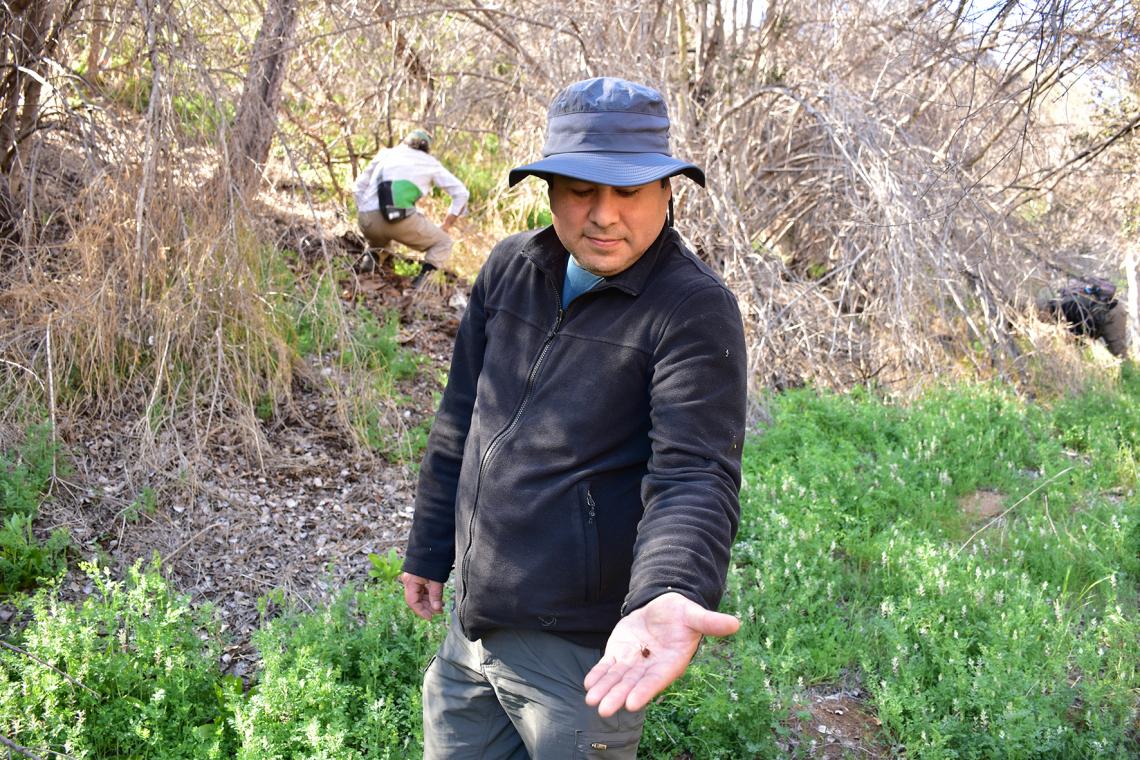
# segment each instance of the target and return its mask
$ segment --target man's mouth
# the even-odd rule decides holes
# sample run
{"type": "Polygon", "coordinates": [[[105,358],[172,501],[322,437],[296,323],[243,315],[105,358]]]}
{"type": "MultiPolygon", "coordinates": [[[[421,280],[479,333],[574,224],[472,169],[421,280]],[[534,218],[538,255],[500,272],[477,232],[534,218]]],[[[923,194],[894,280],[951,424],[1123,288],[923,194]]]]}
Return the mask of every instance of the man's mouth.
{"type": "Polygon", "coordinates": [[[599,247],[606,248],[615,246],[622,241],[619,239],[610,239],[587,236],[587,239],[593,244],[599,247]]]}

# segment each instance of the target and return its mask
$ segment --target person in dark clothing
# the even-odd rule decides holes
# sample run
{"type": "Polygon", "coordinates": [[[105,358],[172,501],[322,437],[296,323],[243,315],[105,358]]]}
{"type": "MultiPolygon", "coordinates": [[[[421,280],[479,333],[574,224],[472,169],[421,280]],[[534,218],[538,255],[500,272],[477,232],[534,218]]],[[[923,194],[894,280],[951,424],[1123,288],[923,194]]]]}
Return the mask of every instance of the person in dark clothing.
{"type": "Polygon", "coordinates": [[[1087,336],[1091,339],[1102,339],[1113,356],[1125,358],[1128,349],[1127,317],[1125,307],[1117,300],[1115,286],[1107,280],[1097,277],[1089,277],[1071,282],[1058,291],[1057,297],[1046,300],[1044,310],[1051,318],[1062,318],[1074,334],[1087,336]]]}
{"type": "Polygon", "coordinates": [[[511,236],[495,247],[478,276],[457,336],[450,374],[421,468],[413,522],[401,578],[407,605],[426,620],[443,611],[443,585],[454,569],[455,601],[447,637],[424,675],[425,758],[635,757],[647,703],[685,671],[703,635],[731,635],[740,625],[735,617],[715,612],[724,591],[731,545],[739,523],[740,466],[745,424],[746,363],[743,327],[736,299],[719,278],[689,250],[671,226],[672,176],[683,175],[703,185],[704,172],[670,154],[666,105],[657,90],[621,79],[597,78],[571,84],[551,102],[544,159],[510,171],[511,185],[532,174],[547,181],[553,227],[511,236]]]}

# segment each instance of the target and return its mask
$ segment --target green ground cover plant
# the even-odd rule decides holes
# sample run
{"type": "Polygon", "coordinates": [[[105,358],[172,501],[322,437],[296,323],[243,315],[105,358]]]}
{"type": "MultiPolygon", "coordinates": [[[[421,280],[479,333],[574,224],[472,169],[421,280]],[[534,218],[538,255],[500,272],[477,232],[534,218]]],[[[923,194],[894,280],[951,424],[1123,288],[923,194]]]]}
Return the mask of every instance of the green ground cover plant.
{"type": "MultiPolygon", "coordinates": [[[[895,403],[864,389],[841,395],[801,389],[769,398],[772,425],[746,446],[742,520],[723,608],[743,619],[736,637],[704,643],[688,673],[650,707],[640,753],[649,759],[785,757],[791,724],[812,695],[857,690],[881,724],[879,744],[899,755],[927,758],[1134,758],[1138,745],[1140,522],[1134,451],[1140,428],[1140,394],[1125,382],[1045,405],[1028,403],[1001,387],[984,385],[933,390],[912,404],[895,403]],[[1000,499],[1000,511],[980,516],[964,506],[979,491],[1000,499]]],[[[59,602],[51,588],[41,592],[26,613],[32,622],[9,642],[33,657],[6,648],[0,655],[0,722],[21,745],[84,757],[395,758],[419,755],[419,681],[444,627],[419,621],[405,609],[396,582],[398,556],[371,556],[368,586],[344,590],[331,605],[313,612],[289,612],[265,623],[253,638],[263,662],[247,690],[216,671],[217,621],[168,590],[155,566],[118,584],[92,570],[100,591],[80,606],[59,602]]]]}
{"type": "Polygon", "coordinates": [[[726,604],[745,621],[732,644],[771,690],[777,715],[787,715],[809,687],[839,683],[857,674],[891,741],[924,758],[1049,757],[1127,757],[1137,752],[1137,666],[1140,511],[1130,467],[1132,443],[1140,429],[1140,399],[1123,384],[1060,401],[1051,409],[1024,403],[1006,389],[984,386],[934,391],[907,408],[860,393],[841,396],[799,390],[772,399],[772,430],[745,450],[744,512],[726,604]],[[1002,495],[1003,513],[978,523],[959,501],[981,489],[1002,495]]]}
{"type": "Polygon", "coordinates": [[[222,675],[217,666],[223,643],[220,623],[209,606],[196,606],[170,588],[157,562],[135,566],[123,582],[112,580],[107,571],[87,564],[84,568],[95,588],[91,596],[79,604],[62,601],[55,587],[46,587],[25,602],[30,623],[0,647],[0,734],[41,757],[55,752],[72,758],[243,758],[261,760],[296,758],[402,758],[416,756],[420,743],[419,678],[442,628],[418,625],[391,584],[362,590],[347,588],[327,608],[311,614],[289,614],[265,623],[253,637],[263,660],[256,680],[247,691],[238,678],[222,675]]]}
{"type": "Polygon", "coordinates": [[[31,426],[22,445],[10,450],[0,450],[0,599],[16,592],[30,588],[43,579],[53,577],[66,568],[66,554],[69,538],[66,530],[56,529],[43,541],[33,533],[33,525],[39,511],[40,502],[47,490],[53,472],[55,448],[48,425],[31,426]]]}
{"type": "Polygon", "coordinates": [[[231,758],[235,745],[231,714],[235,701],[242,701],[240,680],[222,677],[216,665],[220,649],[219,626],[209,607],[193,607],[185,597],[173,593],[154,563],[144,568],[137,564],[123,581],[114,581],[106,570],[84,566],[95,592],[80,604],[61,601],[55,587],[44,588],[26,604],[31,623],[0,651],[0,725],[8,738],[39,756],[60,755],[95,760],[111,758],[231,758]]]}
{"type": "Polygon", "coordinates": [[[404,606],[400,588],[389,576],[388,583],[361,590],[345,589],[330,606],[314,614],[294,614],[272,621],[254,636],[263,661],[256,688],[235,711],[235,725],[240,738],[239,759],[258,760],[269,758],[402,758],[418,756],[422,746],[420,719],[420,679],[442,631],[442,626],[421,625],[404,606]]]}

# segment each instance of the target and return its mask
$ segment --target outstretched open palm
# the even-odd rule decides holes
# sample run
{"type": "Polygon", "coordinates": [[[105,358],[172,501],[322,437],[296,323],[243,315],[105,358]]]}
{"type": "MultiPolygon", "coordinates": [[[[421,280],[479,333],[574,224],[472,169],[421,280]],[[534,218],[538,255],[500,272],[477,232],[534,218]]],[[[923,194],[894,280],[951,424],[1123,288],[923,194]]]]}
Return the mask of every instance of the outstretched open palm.
{"type": "Polygon", "coordinates": [[[740,621],[733,616],[708,610],[678,593],[668,593],[658,597],[621,619],[610,636],[602,659],[586,675],[584,685],[587,690],[586,703],[597,708],[601,716],[610,717],[623,707],[630,711],[640,710],[684,672],[692,658],[703,635],[728,636],[738,631],[740,621]]]}

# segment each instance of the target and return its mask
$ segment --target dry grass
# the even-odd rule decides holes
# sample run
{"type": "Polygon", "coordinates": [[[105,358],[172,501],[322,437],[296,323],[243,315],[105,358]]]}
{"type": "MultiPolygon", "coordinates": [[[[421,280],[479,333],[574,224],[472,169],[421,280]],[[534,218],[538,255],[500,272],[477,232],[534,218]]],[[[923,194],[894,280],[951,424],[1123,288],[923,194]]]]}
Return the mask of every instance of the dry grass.
{"type": "Polygon", "coordinates": [[[66,203],[54,203],[48,186],[28,186],[34,205],[56,215],[34,244],[21,247],[16,264],[3,272],[0,354],[18,393],[31,408],[49,409],[58,418],[133,416],[140,451],[152,450],[161,430],[180,429],[188,452],[237,439],[257,452],[262,443],[253,409],[260,398],[287,399],[297,366],[295,353],[286,340],[279,303],[273,297],[264,243],[250,232],[250,222],[215,196],[193,192],[195,163],[179,163],[177,152],[161,165],[163,182],[147,182],[144,155],[129,155],[116,166],[93,167],[82,153],[64,159],[77,173],[98,170],[97,181],[89,182],[66,203]]]}
{"type": "MultiPolygon", "coordinates": [[[[491,9],[425,4],[411,15],[389,17],[352,2],[302,17],[275,149],[260,199],[238,198],[213,177],[226,125],[209,119],[240,99],[219,71],[241,71],[250,39],[225,13],[146,15],[128,5],[111,11],[112,38],[128,47],[155,32],[150,66],[165,65],[164,78],[151,78],[141,63],[104,72],[104,86],[121,104],[107,103],[78,81],[55,74],[43,106],[61,127],[28,139],[10,181],[22,210],[18,246],[5,249],[0,277],[0,369],[6,401],[36,406],[57,417],[119,414],[135,418],[142,448],[173,428],[191,453],[218,441],[238,441],[255,453],[264,447],[254,409],[263,399],[287,408],[295,381],[308,379],[291,342],[298,313],[325,320],[331,349],[351,331],[351,306],[317,304],[320,277],[339,293],[343,264],[331,241],[352,228],[348,184],[373,151],[415,125],[433,129],[440,148],[483,175],[500,177],[456,227],[451,271],[464,282],[473,279],[495,242],[525,226],[546,205],[544,183],[531,179],[508,191],[504,170],[539,155],[548,99],[569,80],[616,72],[660,87],[671,105],[673,151],[707,169],[708,190],[676,180],[678,226],[704,258],[721,271],[742,301],[755,388],[876,383],[897,393],[948,377],[996,376],[1050,393],[1078,384],[1092,354],[1095,374],[1115,366],[1027,313],[1032,292],[1076,271],[1113,275],[1121,257],[1121,218],[1137,201],[1134,190],[1089,176],[1069,192],[1055,181],[1072,173],[1064,127],[1047,119],[1048,97],[1065,89],[1072,67],[1108,54],[1098,45],[1132,29],[1087,0],[1068,5],[1064,23],[1038,35],[1042,16],[999,11],[1001,27],[1034,42],[1016,62],[995,57],[996,34],[956,16],[968,6],[773,2],[749,24],[725,23],[747,10],[738,4],[630,5],[588,2],[555,9],[526,0],[491,9]],[[279,247],[296,249],[307,280],[282,285],[267,268],[279,247]],[[308,242],[286,239],[264,220],[287,218],[313,232],[308,242]],[[193,134],[180,127],[174,101],[194,107],[193,134]],[[146,113],[126,113],[119,106],[128,100],[146,113]]],[[[373,395],[366,378],[330,383],[347,430],[370,404],[398,426],[398,409],[373,395]]],[[[62,41],[59,58],[82,60],[82,36],[62,41]]],[[[424,210],[442,220],[447,200],[431,197],[424,210]]]]}

